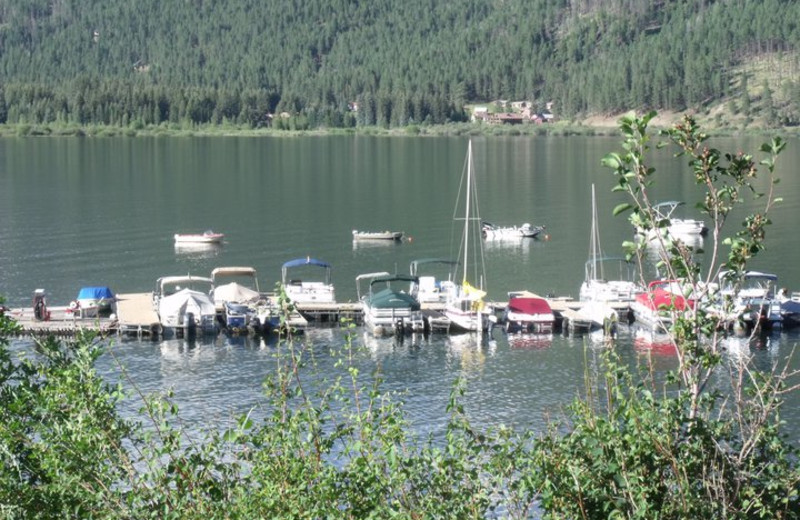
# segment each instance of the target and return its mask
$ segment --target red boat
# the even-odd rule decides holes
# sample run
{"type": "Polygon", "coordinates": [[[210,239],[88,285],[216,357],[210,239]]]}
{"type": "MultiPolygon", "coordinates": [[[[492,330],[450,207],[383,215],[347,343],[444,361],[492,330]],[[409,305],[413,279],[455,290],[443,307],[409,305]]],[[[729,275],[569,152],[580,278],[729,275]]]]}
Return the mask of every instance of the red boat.
{"type": "Polygon", "coordinates": [[[658,280],[650,282],[647,292],[637,295],[631,306],[636,321],[653,330],[668,330],[671,326],[677,313],[694,308],[694,300],[688,299],[682,295],[681,282],[677,280],[658,280]]]}
{"type": "Polygon", "coordinates": [[[555,321],[555,317],[547,301],[543,298],[532,296],[511,296],[505,311],[504,316],[506,331],[522,331],[542,333],[548,333],[553,331],[555,321]]]}

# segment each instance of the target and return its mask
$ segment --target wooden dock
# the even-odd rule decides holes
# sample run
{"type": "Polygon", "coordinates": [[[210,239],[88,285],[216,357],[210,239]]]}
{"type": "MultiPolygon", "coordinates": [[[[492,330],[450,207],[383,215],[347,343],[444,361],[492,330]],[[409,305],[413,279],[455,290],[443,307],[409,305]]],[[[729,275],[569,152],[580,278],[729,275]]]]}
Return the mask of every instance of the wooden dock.
{"type": "MultiPolygon", "coordinates": [[[[85,318],[73,312],[67,307],[48,307],[49,315],[47,320],[36,320],[32,308],[11,309],[6,312],[22,327],[22,334],[35,336],[54,335],[73,335],[82,330],[89,330],[105,334],[112,333],[141,337],[159,337],[163,332],[152,302],[153,292],[117,294],[116,314],[109,317],[97,318],[85,318]]],[[[335,324],[345,318],[357,324],[362,324],[362,306],[360,302],[340,303],[298,303],[286,322],[292,329],[301,331],[313,326],[335,324]]],[[[563,298],[546,298],[556,317],[556,328],[580,333],[586,326],[578,312],[582,302],[563,298]]],[[[432,304],[423,304],[422,308],[429,330],[433,332],[449,332],[449,320],[443,315],[444,303],[432,304]]],[[[493,301],[485,304],[496,316],[505,309],[507,302],[493,301]]],[[[621,314],[629,312],[629,307],[624,304],[613,305],[621,314]]],[[[526,291],[525,295],[541,297],[526,291]]]]}

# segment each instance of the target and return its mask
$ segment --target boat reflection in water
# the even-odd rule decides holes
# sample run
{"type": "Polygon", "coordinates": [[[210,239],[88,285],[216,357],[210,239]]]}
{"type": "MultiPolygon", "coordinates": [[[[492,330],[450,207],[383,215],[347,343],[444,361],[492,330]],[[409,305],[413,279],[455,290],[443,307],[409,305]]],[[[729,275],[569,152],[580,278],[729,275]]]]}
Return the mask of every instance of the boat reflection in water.
{"type": "Polygon", "coordinates": [[[635,323],[632,327],[632,332],[634,348],[639,353],[665,357],[677,358],[677,348],[669,335],[635,323]]]}
{"type": "Polygon", "coordinates": [[[537,333],[519,332],[517,333],[509,333],[507,339],[510,347],[515,349],[536,350],[543,350],[551,347],[553,340],[553,333],[537,333]]]}
{"type": "Polygon", "coordinates": [[[190,243],[192,242],[180,243],[176,242],[174,246],[175,254],[195,259],[213,258],[217,256],[222,248],[221,243],[190,243]]]}

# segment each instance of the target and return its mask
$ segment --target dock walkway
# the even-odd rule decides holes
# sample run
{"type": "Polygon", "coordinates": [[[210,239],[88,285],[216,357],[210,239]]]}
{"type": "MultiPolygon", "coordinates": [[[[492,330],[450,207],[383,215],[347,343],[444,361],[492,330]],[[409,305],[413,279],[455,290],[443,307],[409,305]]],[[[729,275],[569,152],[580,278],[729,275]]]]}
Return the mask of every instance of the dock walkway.
{"type": "MultiPolygon", "coordinates": [[[[49,320],[36,320],[32,308],[23,308],[11,309],[6,312],[22,327],[22,334],[36,336],[51,335],[73,335],[82,330],[90,330],[102,333],[115,333],[140,337],[144,336],[157,337],[162,334],[160,321],[152,303],[152,292],[117,294],[117,314],[106,318],[84,318],[74,313],[67,307],[48,307],[49,320]]],[[[362,316],[362,305],[358,302],[347,302],[343,303],[299,303],[287,322],[293,329],[302,330],[317,323],[327,324],[336,323],[341,319],[348,319],[361,324],[362,316]]],[[[577,311],[582,306],[581,302],[563,298],[546,298],[557,319],[557,326],[573,330],[572,324],[576,324],[579,317],[577,311]]],[[[449,328],[449,322],[442,312],[444,308],[444,304],[423,304],[422,308],[431,330],[447,332],[449,328]]],[[[494,301],[485,303],[495,314],[505,309],[507,302],[494,301]]],[[[626,304],[613,305],[620,313],[630,310],[626,304]]],[[[524,293],[536,297],[534,293],[524,293]]]]}

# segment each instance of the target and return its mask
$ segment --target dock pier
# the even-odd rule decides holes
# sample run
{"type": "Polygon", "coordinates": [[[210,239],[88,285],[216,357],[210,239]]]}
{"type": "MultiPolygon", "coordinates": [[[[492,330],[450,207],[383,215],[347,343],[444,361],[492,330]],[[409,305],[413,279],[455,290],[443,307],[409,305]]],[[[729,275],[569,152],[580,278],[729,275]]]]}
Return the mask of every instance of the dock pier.
{"type": "MultiPolygon", "coordinates": [[[[140,338],[147,337],[155,339],[163,335],[158,316],[153,307],[152,292],[117,294],[116,313],[108,317],[82,317],[67,307],[49,307],[45,320],[36,319],[33,308],[15,308],[4,311],[21,326],[21,335],[38,337],[51,335],[62,336],[72,336],[83,330],[92,331],[102,334],[115,334],[140,338]]],[[[357,302],[340,303],[298,303],[287,319],[287,325],[295,330],[301,331],[313,326],[334,324],[345,318],[357,324],[362,324],[362,305],[357,302]]],[[[588,329],[588,325],[578,313],[582,303],[569,298],[546,298],[556,318],[555,329],[571,333],[581,333],[588,329]]],[[[422,309],[429,331],[436,333],[449,333],[449,320],[443,315],[444,304],[423,304],[422,309]]],[[[486,302],[487,307],[496,315],[502,312],[508,302],[486,302]]],[[[629,313],[629,307],[625,304],[613,305],[621,315],[629,313]]]]}

